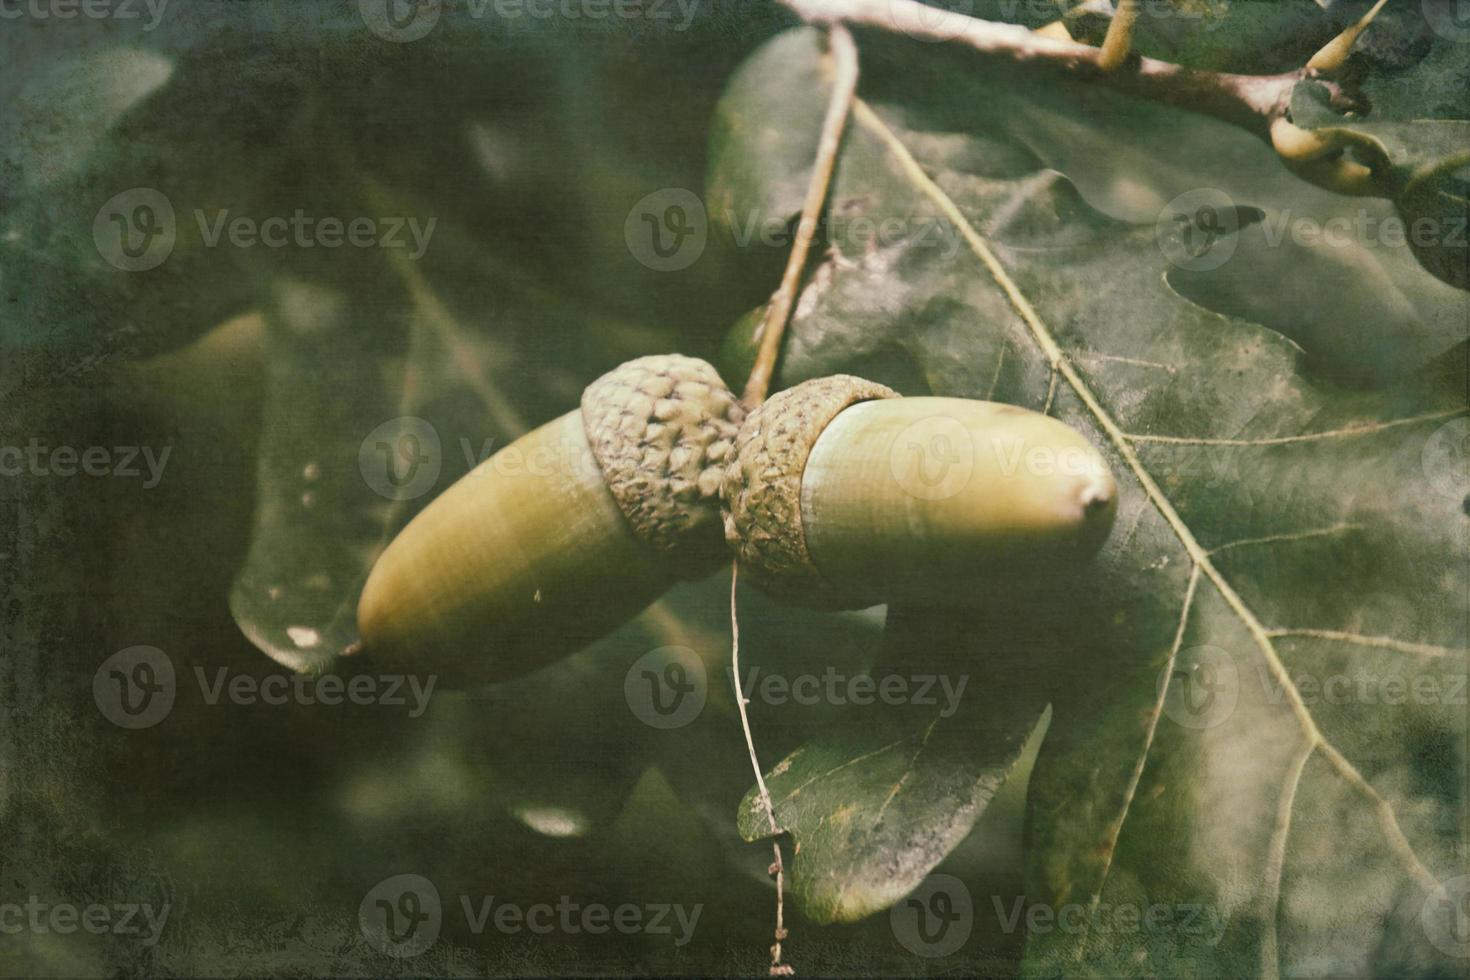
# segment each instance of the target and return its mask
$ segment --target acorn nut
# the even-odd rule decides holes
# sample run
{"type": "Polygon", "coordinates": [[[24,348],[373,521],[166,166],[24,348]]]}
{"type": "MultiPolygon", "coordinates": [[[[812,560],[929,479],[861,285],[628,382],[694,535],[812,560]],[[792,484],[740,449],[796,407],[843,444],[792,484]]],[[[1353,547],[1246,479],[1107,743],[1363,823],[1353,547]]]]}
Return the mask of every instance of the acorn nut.
{"type": "Polygon", "coordinates": [[[841,374],[809,381],[774,395],[745,420],[724,478],[724,523],[727,541],[740,559],[741,574],[781,601],[827,608],[859,608],[898,599],[933,604],[976,602],[979,588],[1077,563],[1094,553],[1109,533],[1116,511],[1116,486],[1101,455],[1076,431],[1051,417],[1011,405],[955,398],[925,397],[902,398],[885,386],[841,374]]]}
{"type": "Polygon", "coordinates": [[[585,646],[641,611],[678,579],[705,576],[726,560],[718,501],[722,471],[744,412],[709,363],[678,354],[636,358],[601,377],[584,391],[581,407],[532,431],[483,462],[424,509],[387,547],[368,576],[357,610],[363,649],[379,664],[431,665],[447,684],[490,683],[533,671],[585,646]]]}

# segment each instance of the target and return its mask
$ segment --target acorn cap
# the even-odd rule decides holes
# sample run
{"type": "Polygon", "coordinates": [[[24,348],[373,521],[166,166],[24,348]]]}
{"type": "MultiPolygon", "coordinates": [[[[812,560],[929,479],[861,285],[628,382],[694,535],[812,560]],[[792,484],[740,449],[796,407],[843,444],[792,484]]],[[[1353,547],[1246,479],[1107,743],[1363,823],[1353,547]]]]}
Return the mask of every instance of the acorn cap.
{"type": "Polygon", "coordinates": [[[723,518],[726,541],[739,560],[741,572],[751,576],[762,590],[806,606],[842,608],[850,604],[822,577],[808,550],[802,515],[802,479],[809,454],[824,429],[843,410],[858,402],[901,397],[886,386],[850,375],[836,375],[810,380],[776,394],[748,415],[735,440],[734,455],[723,474],[723,518]]]}
{"type": "Polygon", "coordinates": [[[680,578],[702,577],[728,557],[720,541],[719,487],[745,412],[711,365],[700,359],[672,354],[641,357],[618,366],[588,386],[582,396],[581,411],[587,439],[608,487],[638,538],[669,559],[680,578]]]}

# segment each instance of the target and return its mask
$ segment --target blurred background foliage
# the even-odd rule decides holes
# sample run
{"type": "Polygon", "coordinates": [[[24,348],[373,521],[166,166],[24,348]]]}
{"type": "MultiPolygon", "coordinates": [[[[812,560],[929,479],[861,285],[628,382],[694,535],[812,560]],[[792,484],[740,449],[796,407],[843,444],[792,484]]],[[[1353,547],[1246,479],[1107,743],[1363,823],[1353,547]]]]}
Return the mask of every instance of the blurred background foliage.
{"type": "MultiPolygon", "coordinates": [[[[166,477],[154,490],[127,479],[21,475],[1,488],[0,902],[171,902],[170,924],[156,947],[119,937],[25,933],[0,939],[0,969],[11,975],[313,973],[762,973],[770,934],[769,851],[739,842],[734,816],[751,778],[725,674],[728,614],[725,575],[687,586],[598,646],[524,680],[468,695],[439,692],[420,719],[394,707],[204,705],[193,671],[267,676],[293,666],[320,669],[348,637],[354,590],[378,546],[430,498],[389,502],[360,479],[357,450],[374,425],[404,414],[431,419],[445,441],[438,490],[469,468],[458,447],[496,445],[574,406],[583,385],[623,359],[660,350],[717,358],[729,326],[773,289],[785,251],[712,235],[699,261],[675,274],[650,269],[627,243],[623,226],[636,202],[667,187],[703,192],[711,116],[731,71],[792,20],[772,3],[699,0],[692,20],[467,17],[454,3],[426,39],[392,44],[365,28],[356,2],[172,0],[154,27],[141,20],[21,17],[0,24],[0,301],[0,445],[172,446],[166,477]],[[472,935],[452,907],[457,896],[704,905],[695,941],[677,949],[666,937],[472,935]],[[186,230],[195,211],[288,216],[298,207],[319,215],[405,215],[438,222],[421,263],[382,251],[208,248],[186,230]],[[358,933],[357,903],[381,879],[407,871],[429,877],[446,899],[445,933],[432,951],[405,963],[382,957],[358,933]],[[102,718],[92,698],[92,673],[113,652],[140,643],[165,650],[182,680],[173,713],[154,728],[127,732],[102,718]],[[91,221],[114,194],[145,185],[174,201],[181,233],[170,260],[150,273],[122,274],[98,256],[91,221]],[[706,662],[711,702],[689,728],[661,732],[640,723],[623,701],[624,672],[650,648],[688,645],[706,662]],[[325,641],[303,650],[285,628],[306,621],[325,641]]],[[[1271,72],[1297,65],[1361,4],[1198,2],[1211,29],[1144,34],[1145,51],[1204,67],[1271,72]]],[[[882,616],[801,613],[743,598],[745,661],[791,673],[864,668],[878,653],[882,616]]],[[[1158,206],[1150,169],[1116,181],[1130,125],[1037,104],[1036,139],[1073,148],[1059,168],[1128,215],[1158,206]]],[[[1014,777],[944,869],[1007,907],[1020,890],[1019,825],[1033,738],[1014,777]]],[[[796,919],[791,955],[803,973],[924,973],[934,966],[905,952],[882,917],[818,930],[796,919]]],[[[1396,70],[1420,63],[1433,45],[1408,26],[1368,45],[1386,104],[1433,103],[1433,114],[1464,116],[1463,64],[1433,88],[1395,86],[1396,70]]],[[[767,766],[833,722],[834,709],[750,707],[767,766]]],[[[1014,972],[1024,937],[979,914],[975,938],[944,970],[1014,972]]],[[[1094,9],[1070,18],[1079,38],[1106,25],[1094,9]]],[[[979,2],[962,8],[1004,20],[1016,5],[979,2]]],[[[1044,24],[1050,14],[1031,3],[1010,19],[1044,24]]],[[[1188,172],[1203,161],[1173,157],[1160,170],[1188,172]]]]}

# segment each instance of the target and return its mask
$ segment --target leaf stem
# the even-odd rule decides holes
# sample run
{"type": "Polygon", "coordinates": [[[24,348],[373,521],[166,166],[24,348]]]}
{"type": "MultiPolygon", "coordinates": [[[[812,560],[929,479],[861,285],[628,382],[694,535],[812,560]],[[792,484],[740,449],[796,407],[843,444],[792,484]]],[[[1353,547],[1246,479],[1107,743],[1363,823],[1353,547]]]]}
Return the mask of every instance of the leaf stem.
{"type": "Polygon", "coordinates": [[[748,409],[759,405],[765,398],[770,386],[784,333],[790,318],[801,274],[805,266],[830,185],[843,133],[855,95],[859,71],[856,46],[848,29],[842,23],[832,23],[828,32],[830,54],[832,59],[833,89],[819,139],[817,154],[794,241],[780,284],[770,301],[760,331],[760,348],[741,397],[748,409]]]}
{"type": "Polygon", "coordinates": [[[1139,12],[1139,0],[1119,0],[1113,17],[1110,23],[1098,56],[1098,66],[1105,71],[1114,71],[1122,65],[1131,51],[1134,26],[1139,12]]]}

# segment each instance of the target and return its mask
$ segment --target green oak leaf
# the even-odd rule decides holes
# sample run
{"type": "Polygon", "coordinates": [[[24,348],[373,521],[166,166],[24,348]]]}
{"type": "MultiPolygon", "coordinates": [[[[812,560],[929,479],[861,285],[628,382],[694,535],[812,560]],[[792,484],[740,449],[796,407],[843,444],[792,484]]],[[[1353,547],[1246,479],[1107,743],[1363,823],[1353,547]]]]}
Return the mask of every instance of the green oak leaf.
{"type": "MultiPolygon", "coordinates": [[[[1101,207],[1097,166],[1075,155],[1059,173],[1035,147],[1027,99],[1054,108],[1057,94],[1033,78],[969,69],[933,56],[904,58],[864,38],[865,70],[831,188],[823,247],[798,299],[777,381],[786,385],[832,372],[862,373],[910,393],[997,399],[1050,413],[1081,431],[1106,453],[1121,489],[1113,537],[1077,581],[1053,583],[1072,605],[1042,595],[1001,597],[1056,632],[1035,661],[1055,714],[1029,788],[1027,840],[1029,936],[1024,969],[1033,975],[1365,973],[1396,962],[1446,963],[1445,938],[1428,925],[1463,862],[1468,547],[1464,333],[1413,336],[1422,318],[1386,319],[1371,305],[1332,332],[1299,334],[1191,300],[1174,275],[1229,270],[1249,219],[1233,229],[1205,228],[1192,207],[1128,221],[1101,207]]],[[[870,831],[875,788],[853,774],[816,781],[776,817],[801,849],[791,886],[803,910],[825,921],[853,891],[875,900],[884,868],[922,875],[956,838],[955,796],[938,790],[944,779],[961,786],[1002,750],[972,741],[969,759],[915,768],[904,785],[909,846],[873,847],[873,833],[829,834],[837,816],[870,831]]],[[[819,35],[798,30],[769,43],[733,78],[716,131],[803,126],[826,95],[786,84],[822,56],[819,35]]],[[[733,219],[787,220],[793,176],[717,135],[710,194],[729,194],[733,219]]],[[[793,754],[770,778],[778,799],[798,764],[819,775],[874,750],[870,740],[826,737],[793,754]]],[[[1215,143],[1215,156],[1242,170],[1268,166],[1271,149],[1243,135],[1215,143]]],[[[1161,167],[1184,170],[1200,146],[1187,115],[1173,116],[1180,147],[1161,167]]],[[[1317,285],[1271,269],[1255,284],[1316,298],[1317,285]]],[[[1279,184],[1259,199],[1232,187],[1232,206],[1259,211],[1282,202],[1279,184]]],[[[1431,282],[1421,269],[1378,262],[1390,282],[1431,282]]],[[[1112,119],[1091,117],[1087,132],[1105,133],[1112,119]]],[[[1076,91],[1080,115],[1096,103],[1076,91]]]]}
{"type": "Polygon", "coordinates": [[[1466,230],[1470,217],[1470,121],[1455,119],[1416,119],[1404,121],[1381,121],[1375,118],[1347,120],[1330,108],[1324,88],[1317,82],[1304,82],[1292,94],[1292,119],[1298,126],[1351,139],[1343,152],[1371,171],[1373,184],[1393,199],[1405,227],[1401,234],[1423,266],[1438,278],[1462,289],[1470,289],[1470,246],[1466,230]]]}
{"type": "MultiPolygon", "coordinates": [[[[987,623],[938,616],[925,609],[890,612],[883,650],[864,687],[850,681],[826,695],[832,700],[852,702],[833,724],[778,763],[766,778],[776,827],[796,841],[790,851],[792,891],[806,916],[820,923],[851,922],[891,906],[915,889],[934,866],[963,840],[1010,775],[1045,708],[1047,695],[1031,668],[1035,649],[1015,642],[1016,620],[987,623]]],[[[773,836],[765,802],[754,788],[741,801],[737,823],[743,838],[753,841],[773,836]]]]}

